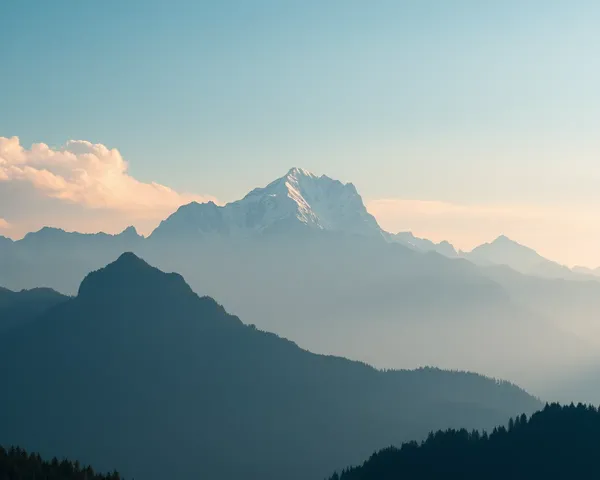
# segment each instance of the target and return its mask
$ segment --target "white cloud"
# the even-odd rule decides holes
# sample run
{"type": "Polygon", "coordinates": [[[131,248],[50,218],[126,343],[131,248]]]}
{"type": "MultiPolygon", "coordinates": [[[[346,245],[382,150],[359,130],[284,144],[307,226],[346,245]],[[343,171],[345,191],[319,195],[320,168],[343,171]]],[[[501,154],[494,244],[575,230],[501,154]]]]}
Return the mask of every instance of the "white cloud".
{"type": "Polygon", "coordinates": [[[213,199],[206,196],[178,192],[166,186],[154,182],[144,183],[131,176],[128,171],[128,165],[117,149],[110,149],[103,145],[79,140],[70,141],[60,148],[52,148],[43,143],[35,144],[28,149],[21,145],[18,137],[6,138],[0,136],[0,198],[2,193],[11,202],[1,201],[0,208],[19,211],[18,215],[10,211],[0,213],[11,218],[16,215],[20,217],[19,221],[13,222],[22,235],[24,227],[33,228],[48,224],[65,227],[68,223],[77,223],[74,217],[85,216],[84,222],[92,230],[117,230],[130,224],[140,225],[146,231],[181,205],[194,201],[202,202],[213,199]],[[32,221],[36,214],[35,207],[44,201],[53,207],[49,217],[41,224],[33,227],[32,223],[40,223],[41,219],[32,221]],[[21,205],[15,206],[18,200],[21,205]]]}
{"type": "Polygon", "coordinates": [[[0,219],[0,231],[3,230],[7,230],[10,228],[10,224],[5,219],[1,218],[0,219]]]}

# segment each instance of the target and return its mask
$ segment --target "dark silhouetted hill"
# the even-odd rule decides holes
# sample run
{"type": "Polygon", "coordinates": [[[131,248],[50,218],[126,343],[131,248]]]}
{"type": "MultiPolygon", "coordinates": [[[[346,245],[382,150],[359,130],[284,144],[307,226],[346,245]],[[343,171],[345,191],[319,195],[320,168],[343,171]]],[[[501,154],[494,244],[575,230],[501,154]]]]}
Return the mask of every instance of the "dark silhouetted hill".
{"type": "Polygon", "coordinates": [[[600,474],[600,464],[597,459],[597,453],[600,446],[600,414],[595,407],[583,405],[562,406],[553,403],[530,417],[522,415],[510,420],[507,426],[496,427],[490,434],[463,429],[433,432],[423,443],[411,442],[405,443],[399,449],[391,447],[374,454],[362,466],[345,470],[341,475],[336,474],[329,480],[389,480],[406,479],[457,480],[484,479],[494,480],[517,479],[577,479],[598,478],[600,474]]]}
{"type": "Polygon", "coordinates": [[[180,275],[163,273],[129,252],[106,267],[88,275],[82,283],[77,296],[51,309],[37,319],[0,335],[0,376],[3,388],[0,398],[0,442],[20,445],[49,456],[66,455],[105,469],[117,468],[128,478],[162,480],[259,478],[263,480],[322,478],[339,466],[355,463],[379,447],[421,437],[433,429],[454,427],[485,428],[523,411],[532,412],[540,407],[539,402],[517,387],[474,374],[427,369],[384,372],[343,358],[315,355],[282,338],[246,325],[210,298],[196,296],[180,275]]]}

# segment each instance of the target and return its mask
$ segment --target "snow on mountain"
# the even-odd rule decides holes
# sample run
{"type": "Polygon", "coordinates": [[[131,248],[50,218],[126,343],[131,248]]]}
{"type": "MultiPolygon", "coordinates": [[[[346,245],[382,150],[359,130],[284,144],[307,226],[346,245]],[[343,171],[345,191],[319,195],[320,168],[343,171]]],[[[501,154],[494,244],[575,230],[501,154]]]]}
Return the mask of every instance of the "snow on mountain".
{"type": "Polygon", "coordinates": [[[301,168],[292,168],[286,175],[272,182],[265,187],[254,189],[240,200],[220,206],[211,202],[202,204],[192,203],[184,206],[160,224],[152,234],[154,238],[180,234],[221,235],[246,235],[260,233],[275,229],[287,229],[301,227],[308,227],[313,229],[369,236],[381,236],[382,232],[374,217],[368,213],[361,197],[352,183],[345,184],[324,175],[318,176],[301,168]]]}

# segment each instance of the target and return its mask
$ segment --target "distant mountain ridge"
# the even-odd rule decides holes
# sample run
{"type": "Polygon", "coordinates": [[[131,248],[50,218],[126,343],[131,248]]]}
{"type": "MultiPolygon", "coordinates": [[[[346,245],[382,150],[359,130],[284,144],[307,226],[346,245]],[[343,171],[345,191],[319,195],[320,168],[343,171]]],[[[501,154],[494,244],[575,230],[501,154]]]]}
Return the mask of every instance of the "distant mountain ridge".
{"type": "MultiPolygon", "coordinates": [[[[416,236],[409,231],[390,233],[383,230],[375,219],[367,210],[360,195],[352,183],[345,184],[325,175],[316,175],[302,168],[293,167],[283,176],[269,183],[266,187],[256,188],[239,200],[220,206],[211,201],[203,204],[195,202],[181,206],[177,211],[162,221],[149,237],[151,241],[170,241],[229,238],[250,238],[272,233],[296,235],[309,232],[329,232],[385,239],[419,252],[435,252],[450,258],[464,258],[480,266],[505,265],[523,274],[549,278],[563,278],[573,280],[588,280],[600,275],[600,268],[594,270],[583,267],[570,268],[542,257],[534,250],[518,243],[503,235],[468,252],[458,251],[451,243],[444,241],[437,243],[416,236]]],[[[23,239],[16,241],[0,236],[0,263],[3,249],[15,247],[38,247],[45,248],[59,244],[63,247],[67,245],[76,249],[84,243],[98,245],[119,244],[121,251],[130,250],[137,251],[145,240],[131,225],[121,233],[114,235],[104,233],[86,234],[49,227],[27,234],[23,239]]]]}
{"type": "Polygon", "coordinates": [[[0,332],[16,327],[34,319],[41,314],[49,309],[66,301],[69,298],[51,289],[45,288],[38,288],[16,292],[0,287],[0,332]]]}
{"type": "Polygon", "coordinates": [[[594,268],[585,267],[581,266],[574,266],[572,270],[576,273],[587,275],[600,276],[600,267],[594,268]]]}
{"type": "Polygon", "coordinates": [[[486,243],[479,246],[468,252],[459,252],[460,256],[478,265],[484,266],[499,265],[505,265],[523,274],[537,276],[547,278],[561,278],[575,280],[589,280],[593,278],[581,271],[574,271],[565,266],[553,261],[546,259],[533,249],[520,244],[504,235],[503,234],[490,243],[486,243]]]}
{"type": "Polygon", "coordinates": [[[399,243],[412,249],[423,252],[436,252],[449,258],[457,258],[458,253],[452,244],[446,241],[435,243],[427,239],[417,237],[411,232],[399,232],[395,234],[385,232],[385,235],[389,242],[399,243]]]}
{"type": "MultiPolygon", "coordinates": [[[[189,204],[170,216],[150,238],[143,238],[132,227],[116,235],[70,233],[48,227],[0,248],[0,285],[16,290],[44,286],[69,294],[77,293],[81,279],[89,272],[101,268],[126,251],[131,251],[165,270],[182,272],[195,289],[224,302],[235,312],[258,327],[294,339],[314,352],[335,354],[387,368],[435,365],[448,369],[473,370],[514,381],[541,395],[558,374],[566,378],[578,364],[594,362],[597,340],[595,314],[600,308],[600,282],[546,281],[540,269],[527,275],[489,261],[468,262],[447,243],[435,244],[405,231],[395,235],[384,232],[367,212],[354,186],[292,168],[286,175],[226,206],[189,204]],[[514,355],[506,359],[506,345],[510,345],[514,355]]],[[[569,280],[594,279],[559,269],[569,280]]]]}
{"type": "Polygon", "coordinates": [[[83,239],[90,241],[94,241],[98,243],[108,240],[116,240],[125,242],[132,241],[138,241],[144,238],[133,226],[130,226],[118,234],[108,234],[103,232],[91,233],[69,232],[59,228],[51,227],[45,227],[35,232],[27,233],[20,241],[12,242],[27,245],[47,245],[54,241],[60,242],[60,246],[64,247],[66,242],[76,245],[78,240],[83,239]]]}
{"type": "Polygon", "coordinates": [[[63,455],[104,468],[117,468],[128,478],[193,480],[199,478],[230,480],[241,478],[280,479],[322,478],[337,467],[355,463],[377,448],[411,438],[424,437],[430,429],[463,426],[476,429],[491,426],[510,415],[539,409],[541,403],[514,385],[473,374],[428,369],[383,372],[347,359],[311,354],[289,341],[246,325],[211,298],[197,296],[179,274],[161,272],[132,253],[125,253],[112,263],[85,276],[78,295],[44,312],[35,320],[0,334],[0,375],[4,384],[0,401],[0,444],[18,444],[48,456],[63,455]]]}

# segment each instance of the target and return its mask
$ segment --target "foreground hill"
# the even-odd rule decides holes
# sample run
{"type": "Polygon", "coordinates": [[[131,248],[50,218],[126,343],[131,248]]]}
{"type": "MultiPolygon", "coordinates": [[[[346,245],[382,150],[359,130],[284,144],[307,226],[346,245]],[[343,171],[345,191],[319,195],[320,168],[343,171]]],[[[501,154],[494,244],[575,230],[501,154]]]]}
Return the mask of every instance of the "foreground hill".
{"type": "Polygon", "coordinates": [[[29,454],[22,449],[13,447],[7,450],[0,446],[0,478],[4,480],[29,480],[33,479],[50,480],[121,480],[120,475],[116,472],[109,474],[103,474],[95,473],[91,466],[83,467],[77,462],[73,462],[66,460],[59,460],[55,457],[50,461],[45,461],[37,454],[29,454]]]}
{"type": "Polygon", "coordinates": [[[597,460],[597,452],[600,447],[600,412],[594,407],[582,405],[562,407],[553,403],[529,418],[523,415],[510,420],[508,427],[495,428],[491,434],[458,430],[439,431],[430,435],[424,443],[411,442],[403,444],[400,449],[389,448],[375,454],[361,466],[344,471],[341,475],[335,474],[330,480],[343,480],[456,479],[464,480],[485,478],[490,480],[521,479],[573,479],[596,478],[600,475],[600,465],[597,460]]]}
{"type": "Polygon", "coordinates": [[[149,480],[169,478],[234,480],[238,478],[291,479],[322,478],[339,466],[355,463],[379,447],[426,435],[432,429],[465,426],[469,428],[491,427],[510,415],[539,408],[539,402],[515,386],[473,374],[446,372],[434,369],[381,372],[358,362],[312,354],[288,341],[245,325],[210,298],[197,296],[178,274],[164,274],[132,254],[124,254],[114,263],[85,277],[77,296],[49,310],[38,319],[0,335],[0,375],[3,380],[3,393],[0,397],[0,442],[20,445],[50,455],[66,455],[107,469],[116,468],[127,476],[149,480]]]}

